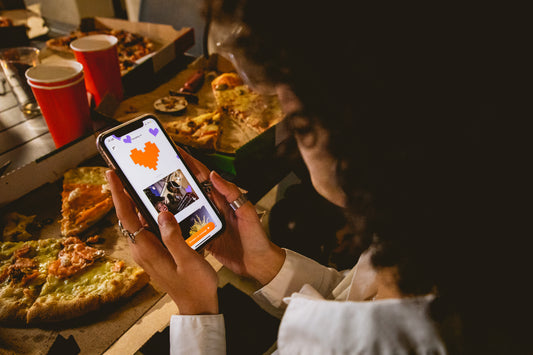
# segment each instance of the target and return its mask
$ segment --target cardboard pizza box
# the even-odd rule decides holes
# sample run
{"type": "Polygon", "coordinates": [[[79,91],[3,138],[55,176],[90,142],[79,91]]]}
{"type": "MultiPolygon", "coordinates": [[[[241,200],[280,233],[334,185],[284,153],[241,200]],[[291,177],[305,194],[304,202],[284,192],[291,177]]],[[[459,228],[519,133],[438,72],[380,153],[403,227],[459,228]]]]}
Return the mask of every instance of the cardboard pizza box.
{"type": "MultiPolygon", "coordinates": [[[[18,199],[43,185],[58,180],[66,170],[76,166],[86,159],[97,154],[95,143],[95,136],[91,135],[83,137],[59,149],[56,149],[44,154],[40,157],[23,166],[11,171],[0,177],[0,208],[18,199]]],[[[39,139],[44,141],[48,136],[45,135],[27,144],[27,149],[35,149],[43,147],[35,147],[30,143],[35,142],[39,145],[39,139]]]]}
{"type": "MultiPolygon", "coordinates": [[[[194,32],[193,28],[186,27],[176,30],[173,26],[143,22],[133,22],[120,19],[100,17],[83,18],[79,28],[83,31],[88,31],[102,29],[108,29],[123,30],[141,35],[146,37],[154,43],[155,51],[151,54],[144,57],[137,61],[137,66],[122,76],[123,85],[126,97],[135,95],[154,88],[155,83],[155,79],[158,73],[185,54],[195,43],[194,32]]],[[[48,62],[60,59],[74,59],[73,54],[55,51],[45,47],[42,52],[42,61],[48,62]]]]}

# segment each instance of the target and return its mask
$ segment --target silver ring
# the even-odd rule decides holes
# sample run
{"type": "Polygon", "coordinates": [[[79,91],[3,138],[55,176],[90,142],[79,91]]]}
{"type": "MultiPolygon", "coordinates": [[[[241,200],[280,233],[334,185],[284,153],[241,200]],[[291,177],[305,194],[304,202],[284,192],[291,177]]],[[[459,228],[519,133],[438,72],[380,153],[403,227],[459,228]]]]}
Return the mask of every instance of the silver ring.
{"type": "Polygon", "coordinates": [[[245,194],[241,193],[237,199],[230,203],[229,204],[231,208],[235,211],[245,204],[248,200],[247,196],[245,194]]]}
{"type": "Polygon", "coordinates": [[[213,184],[208,180],[206,180],[202,182],[201,181],[200,186],[204,192],[208,194],[211,193],[213,184]]]}
{"type": "Polygon", "coordinates": [[[124,228],[120,220],[118,220],[118,225],[121,232],[124,236],[128,237],[133,244],[135,244],[135,239],[138,234],[146,228],[142,227],[133,233],[130,232],[124,228]]]}

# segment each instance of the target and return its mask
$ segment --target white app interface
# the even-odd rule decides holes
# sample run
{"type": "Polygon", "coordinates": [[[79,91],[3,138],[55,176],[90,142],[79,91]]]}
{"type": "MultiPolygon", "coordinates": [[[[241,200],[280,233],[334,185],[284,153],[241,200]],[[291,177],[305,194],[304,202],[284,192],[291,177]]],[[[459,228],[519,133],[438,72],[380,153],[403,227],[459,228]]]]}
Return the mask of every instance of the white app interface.
{"type": "Polygon", "coordinates": [[[120,137],[114,135],[106,138],[104,143],[111,154],[136,191],[156,221],[159,212],[168,211],[174,214],[180,225],[183,236],[191,247],[197,245],[219,231],[222,227],[213,209],[188,171],[157,123],[152,119],[146,119],[143,126],[120,137]]]}

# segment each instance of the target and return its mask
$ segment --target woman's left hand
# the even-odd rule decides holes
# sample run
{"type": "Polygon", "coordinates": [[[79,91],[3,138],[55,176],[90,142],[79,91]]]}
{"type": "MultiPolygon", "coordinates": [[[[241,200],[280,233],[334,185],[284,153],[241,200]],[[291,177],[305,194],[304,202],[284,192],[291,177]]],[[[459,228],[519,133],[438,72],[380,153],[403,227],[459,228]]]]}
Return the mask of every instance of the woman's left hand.
{"type": "MultiPolygon", "coordinates": [[[[215,271],[207,261],[197,252],[189,247],[182,236],[180,228],[171,212],[163,212],[157,217],[163,243],[151,232],[144,230],[137,235],[134,243],[129,241],[130,249],[133,259],[149,274],[153,281],[169,295],[177,305],[181,314],[218,314],[217,276],[215,271]]],[[[125,229],[131,232],[135,232],[145,225],[144,220],[137,214],[133,202],[124,190],[122,185],[116,174],[110,170],[107,175],[115,206],[117,216],[125,229]]]]}

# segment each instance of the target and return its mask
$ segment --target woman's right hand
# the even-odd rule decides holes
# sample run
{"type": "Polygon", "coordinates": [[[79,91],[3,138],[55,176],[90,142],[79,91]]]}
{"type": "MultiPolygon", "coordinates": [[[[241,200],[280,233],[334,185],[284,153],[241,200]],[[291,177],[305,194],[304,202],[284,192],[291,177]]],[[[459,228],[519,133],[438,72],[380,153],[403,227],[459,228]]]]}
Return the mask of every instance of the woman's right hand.
{"type": "Polygon", "coordinates": [[[265,232],[254,207],[249,201],[234,212],[228,204],[240,196],[241,192],[236,185],[226,181],[215,172],[210,172],[207,167],[182,149],[178,148],[184,160],[199,181],[210,180],[214,188],[210,195],[214,202],[226,219],[226,230],[206,247],[220,263],[232,271],[239,275],[255,279],[262,285],[267,284],[279,271],[285,259],[285,251],[271,242],[265,232]]]}
{"type": "Polygon", "coordinates": [[[251,202],[247,202],[235,211],[229,206],[230,202],[234,201],[240,196],[241,192],[237,186],[223,179],[213,170],[210,174],[210,179],[214,187],[220,195],[215,202],[224,215],[226,222],[226,230],[221,236],[210,243],[207,248],[223,265],[239,275],[252,278],[264,285],[271,281],[281,268],[285,259],[285,251],[271,242],[265,232],[254,207],[251,202]]]}

